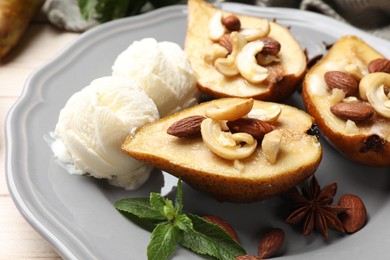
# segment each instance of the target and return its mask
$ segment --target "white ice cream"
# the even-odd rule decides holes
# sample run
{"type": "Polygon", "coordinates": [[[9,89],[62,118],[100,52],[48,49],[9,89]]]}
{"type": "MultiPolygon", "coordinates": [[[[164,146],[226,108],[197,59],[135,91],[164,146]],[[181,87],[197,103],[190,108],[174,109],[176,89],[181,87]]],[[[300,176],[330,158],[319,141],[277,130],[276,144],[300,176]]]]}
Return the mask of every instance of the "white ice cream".
{"type": "Polygon", "coordinates": [[[133,43],[117,57],[112,68],[112,75],[136,80],[140,82],[145,92],[155,103],[160,113],[160,117],[164,117],[172,113],[194,105],[198,102],[199,94],[196,84],[196,79],[189,61],[185,53],[177,43],[167,42],[158,42],[150,37],[133,43]]]}
{"type": "Polygon", "coordinates": [[[147,180],[152,168],[130,157],[121,150],[121,146],[128,134],[143,125],[159,118],[158,110],[154,103],[142,90],[139,83],[122,78],[110,77],[105,77],[93,80],[91,84],[72,96],[61,111],[55,130],[56,140],[52,145],[52,149],[59,160],[73,166],[73,173],[80,174],[88,174],[98,178],[106,178],[114,185],[128,189],[136,189],[147,180]]]}

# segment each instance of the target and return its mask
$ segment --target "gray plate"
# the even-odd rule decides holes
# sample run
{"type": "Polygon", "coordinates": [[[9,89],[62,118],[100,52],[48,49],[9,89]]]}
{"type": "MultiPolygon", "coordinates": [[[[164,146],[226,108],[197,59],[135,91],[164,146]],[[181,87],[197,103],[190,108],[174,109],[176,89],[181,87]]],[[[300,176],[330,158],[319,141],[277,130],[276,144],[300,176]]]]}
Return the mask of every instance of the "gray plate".
{"type": "MultiPolygon", "coordinates": [[[[116,200],[127,197],[148,197],[151,191],[167,194],[176,183],[176,178],[157,170],[142,188],[131,193],[110,186],[104,181],[100,181],[87,177],[70,175],[56,163],[50,150],[43,137],[54,129],[60,110],[72,94],[87,85],[94,79],[111,74],[111,66],[117,55],[133,41],[152,36],[160,41],[167,40],[183,45],[186,31],[187,6],[173,6],[135,17],[123,19],[105,24],[85,33],[53,60],[35,72],[26,83],[22,96],[9,113],[6,123],[7,150],[6,171],[9,188],[15,203],[28,222],[51,243],[61,256],[70,259],[146,259],[146,250],[151,234],[130,222],[114,209],[113,204],[116,200]]],[[[221,203],[184,185],[185,210],[197,214],[213,214],[227,219],[236,229],[245,248],[252,254],[257,253],[257,242],[264,231],[271,227],[280,227],[286,231],[286,241],[279,259],[349,259],[384,258],[389,256],[390,230],[388,226],[390,213],[390,180],[389,169],[375,169],[356,164],[343,158],[322,139],[324,149],[323,160],[316,174],[321,185],[336,181],[339,187],[337,197],[344,193],[356,193],[365,201],[369,214],[369,219],[365,228],[352,235],[341,235],[331,230],[328,241],[316,234],[306,237],[302,236],[300,227],[293,227],[283,222],[288,213],[285,201],[280,197],[248,205],[221,203]]],[[[390,58],[390,43],[323,16],[312,13],[289,9],[261,8],[236,4],[222,4],[226,10],[274,19],[287,26],[291,26],[291,30],[303,47],[308,49],[310,56],[324,52],[323,42],[332,43],[345,33],[358,35],[385,55],[390,58]]],[[[199,259],[197,255],[179,247],[172,259],[199,259]]],[[[301,98],[297,93],[288,103],[301,106],[301,98]]]]}

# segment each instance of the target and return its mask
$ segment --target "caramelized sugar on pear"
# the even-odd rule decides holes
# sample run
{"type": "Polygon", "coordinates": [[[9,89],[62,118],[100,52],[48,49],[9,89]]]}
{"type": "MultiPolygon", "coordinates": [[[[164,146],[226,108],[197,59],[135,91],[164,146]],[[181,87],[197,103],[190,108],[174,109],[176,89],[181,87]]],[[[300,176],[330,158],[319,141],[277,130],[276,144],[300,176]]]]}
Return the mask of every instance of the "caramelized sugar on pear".
{"type": "Polygon", "coordinates": [[[303,77],[306,67],[306,57],[301,47],[288,29],[280,24],[261,18],[237,14],[220,10],[203,0],[188,0],[188,6],[189,12],[187,33],[185,43],[185,49],[197,77],[199,89],[210,96],[218,98],[225,97],[238,97],[247,98],[251,97],[259,100],[276,101],[284,100],[293,93],[303,77]]]}
{"type": "Polygon", "coordinates": [[[307,72],[303,84],[303,99],[308,112],[313,116],[326,138],[344,155],[354,161],[372,166],[390,167],[390,147],[389,143],[390,135],[390,96],[388,90],[390,86],[390,74],[385,72],[387,67],[388,60],[366,43],[354,36],[344,36],[337,41],[323,58],[307,72]]]}
{"type": "MultiPolygon", "coordinates": [[[[251,131],[229,131],[227,116],[218,115],[219,120],[208,117],[209,112],[217,108],[223,111],[230,111],[230,107],[247,104],[248,99],[230,98],[223,98],[203,103],[152,123],[139,129],[128,137],[122,147],[123,150],[136,159],[143,161],[182,179],[196,189],[208,193],[219,200],[235,202],[254,202],[275,196],[288,190],[314,173],[320,162],[322,154],[322,149],[317,138],[306,133],[311,127],[313,123],[313,118],[303,111],[290,106],[254,100],[250,101],[253,110],[273,111],[277,105],[281,111],[276,120],[266,123],[269,127],[269,134],[277,131],[280,138],[278,143],[272,138],[264,145],[268,147],[262,150],[262,138],[257,139],[251,133],[256,124],[245,125],[246,129],[251,126],[251,131]],[[167,133],[167,130],[179,122],[182,128],[190,118],[197,118],[196,125],[201,125],[201,136],[179,137],[167,133]],[[276,142],[278,147],[274,150],[276,142]]],[[[241,109],[239,120],[246,120],[251,113],[241,109]]],[[[188,123],[191,131],[195,129],[192,124],[188,123]]]]}

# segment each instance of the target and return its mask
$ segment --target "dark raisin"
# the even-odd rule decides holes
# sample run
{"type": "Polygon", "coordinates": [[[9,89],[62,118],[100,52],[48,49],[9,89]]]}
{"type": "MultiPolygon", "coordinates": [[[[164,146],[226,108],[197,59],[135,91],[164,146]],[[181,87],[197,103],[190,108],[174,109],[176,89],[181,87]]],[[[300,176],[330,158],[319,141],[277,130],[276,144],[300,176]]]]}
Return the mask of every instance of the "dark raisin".
{"type": "Polygon", "coordinates": [[[360,150],[360,152],[365,153],[371,150],[375,152],[380,152],[387,143],[388,142],[381,137],[377,135],[372,135],[363,141],[363,145],[360,150]]]}
{"type": "Polygon", "coordinates": [[[307,134],[312,135],[316,137],[318,140],[320,137],[320,131],[317,125],[318,124],[312,124],[311,128],[306,132],[307,134]]]}

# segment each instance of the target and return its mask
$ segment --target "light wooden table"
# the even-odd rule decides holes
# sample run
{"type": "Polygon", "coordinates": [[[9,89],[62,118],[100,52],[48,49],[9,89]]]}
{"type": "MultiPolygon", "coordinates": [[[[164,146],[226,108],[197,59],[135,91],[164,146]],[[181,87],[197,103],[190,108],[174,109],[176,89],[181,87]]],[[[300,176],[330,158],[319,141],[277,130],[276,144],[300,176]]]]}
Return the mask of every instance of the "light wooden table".
{"type": "Polygon", "coordinates": [[[5,152],[6,154],[4,126],[6,115],[21,93],[25,82],[29,75],[36,69],[50,60],[58,54],[62,49],[79,36],[79,34],[67,32],[57,29],[45,22],[38,22],[31,24],[23,38],[22,41],[5,61],[0,62],[0,259],[61,259],[58,255],[51,247],[24,219],[19,212],[14,204],[7,188],[5,174],[5,152]]]}

